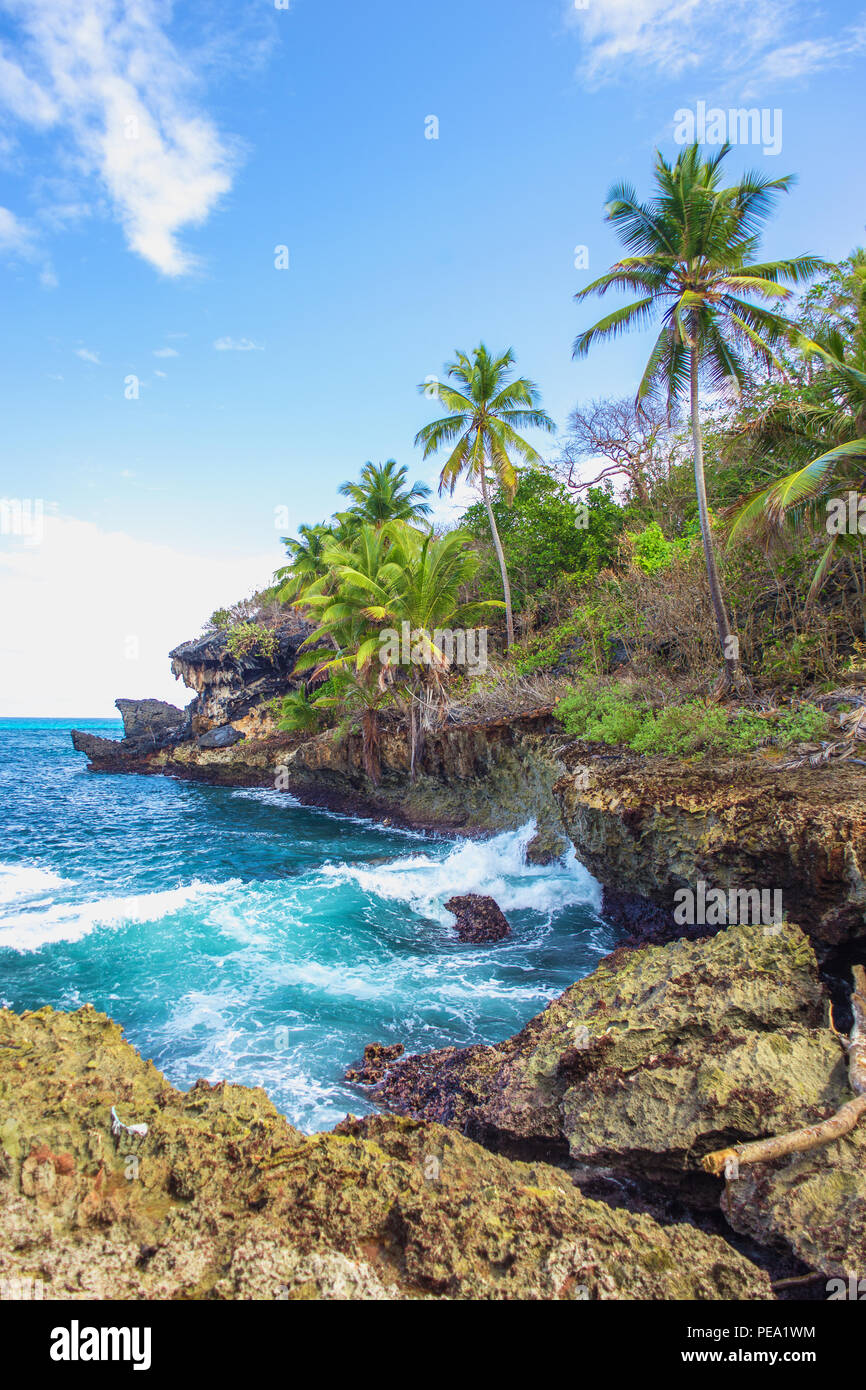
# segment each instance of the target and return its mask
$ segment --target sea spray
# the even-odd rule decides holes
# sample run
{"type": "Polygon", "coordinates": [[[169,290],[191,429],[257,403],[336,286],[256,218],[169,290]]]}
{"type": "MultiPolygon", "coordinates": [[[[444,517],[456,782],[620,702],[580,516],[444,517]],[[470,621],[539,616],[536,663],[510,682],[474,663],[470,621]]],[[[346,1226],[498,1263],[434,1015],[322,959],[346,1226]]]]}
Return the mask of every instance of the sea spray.
{"type": "Polygon", "coordinates": [[[541,866],[528,863],[525,852],[537,829],[534,820],[519,828],[484,840],[468,839],[455,844],[444,858],[419,853],[374,866],[344,864],[325,867],[324,872],[339,881],[354,880],[364,891],[387,900],[405,903],[417,913],[447,924],[453,920],[443,903],[455,893],[476,893],[493,897],[506,914],[509,910],[530,910],[545,917],[578,903],[598,911],[600,904],[600,887],[577,860],[572,848],[556,863],[541,866]]]}

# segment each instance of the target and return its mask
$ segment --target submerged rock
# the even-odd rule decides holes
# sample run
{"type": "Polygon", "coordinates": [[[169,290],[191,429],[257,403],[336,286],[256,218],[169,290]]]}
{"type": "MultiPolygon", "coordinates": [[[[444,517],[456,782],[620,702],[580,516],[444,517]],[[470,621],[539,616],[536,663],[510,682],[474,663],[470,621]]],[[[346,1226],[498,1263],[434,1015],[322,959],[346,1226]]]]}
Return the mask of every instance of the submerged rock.
{"type": "Polygon", "coordinates": [[[509,935],[511,930],[508,922],[498,905],[492,897],[472,893],[451,897],[443,906],[456,915],[456,933],[462,941],[476,943],[495,942],[503,939],[509,935]]]}
{"type": "Polygon", "coordinates": [[[333,1132],[305,1138],[286,1122],[261,1090],[199,1081],[187,1094],[176,1090],[124,1040],[117,1025],[88,1006],[71,1015],[45,1009],[20,1016],[0,1009],[0,1278],[40,1280],[45,1298],[156,1299],[392,1299],[438,1297],[465,1299],[770,1299],[768,1277],[721,1239],[685,1225],[666,1225],[586,1199],[557,1167],[509,1161],[442,1127],[389,1116],[348,1119],[333,1132]],[[116,1148],[110,1133],[110,1107],[116,1103],[150,1128],[135,1153],[116,1148]]]}

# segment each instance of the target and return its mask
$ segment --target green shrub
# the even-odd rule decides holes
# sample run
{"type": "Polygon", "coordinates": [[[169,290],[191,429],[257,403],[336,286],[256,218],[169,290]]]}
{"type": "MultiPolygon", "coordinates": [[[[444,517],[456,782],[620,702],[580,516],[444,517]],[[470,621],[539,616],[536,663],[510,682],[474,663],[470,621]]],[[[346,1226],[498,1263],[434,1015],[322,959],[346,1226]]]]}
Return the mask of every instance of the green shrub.
{"type": "Polygon", "coordinates": [[[514,654],[511,663],[518,675],[530,675],[543,670],[547,670],[556,665],[574,642],[579,630],[578,622],[571,620],[541,633],[525,641],[514,654]]]}
{"type": "Polygon", "coordinates": [[[274,630],[252,621],[243,621],[234,625],[228,632],[227,649],[236,660],[251,655],[259,655],[273,663],[278,653],[278,638],[274,630]]]}
{"type": "Polygon", "coordinates": [[[562,699],[555,708],[555,713],[567,732],[574,737],[614,744],[631,744],[641,726],[642,719],[649,710],[648,705],[643,709],[628,696],[611,691],[598,691],[585,684],[562,699]]]}
{"type": "Polygon", "coordinates": [[[817,741],[828,734],[830,718],[814,705],[805,704],[765,716],[747,709],[731,709],[697,700],[655,709],[648,702],[627,691],[599,690],[586,682],[564,697],[556,706],[555,715],[570,736],[613,745],[624,745],[639,753],[687,758],[698,754],[728,756],[748,753],[767,743],[783,748],[796,743],[817,741]]]}
{"type": "Polygon", "coordinates": [[[631,544],[635,564],[645,573],[651,575],[668,568],[677,556],[687,556],[690,549],[690,540],[684,537],[671,541],[666,539],[658,522],[652,521],[642,532],[626,532],[626,538],[631,544]]]}
{"type": "Polygon", "coordinates": [[[306,690],[298,689],[287,694],[274,703],[277,707],[275,711],[279,729],[286,732],[313,731],[318,727],[319,715],[313,703],[309,700],[306,690]]]}

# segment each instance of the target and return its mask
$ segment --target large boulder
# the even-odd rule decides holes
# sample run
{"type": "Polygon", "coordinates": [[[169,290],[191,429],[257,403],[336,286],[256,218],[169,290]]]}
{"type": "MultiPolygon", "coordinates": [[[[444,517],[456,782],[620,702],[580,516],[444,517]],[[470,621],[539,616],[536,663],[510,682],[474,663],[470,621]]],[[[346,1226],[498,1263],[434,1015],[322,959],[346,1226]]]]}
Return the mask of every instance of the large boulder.
{"type": "Polygon", "coordinates": [[[335,1132],[305,1137],[289,1126],[260,1089],[202,1082],[181,1093],[124,1041],[117,1024],[88,1007],[70,1015],[46,1009],[20,1016],[0,1009],[0,1279],[40,1280],[46,1297],[64,1299],[394,1299],[428,1297],[467,1299],[771,1299],[768,1276],[721,1238],[685,1225],[667,1225],[585,1198],[562,1170],[542,1164],[512,1162],[447,1129],[393,1117],[348,1118],[335,1132]],[[144,1140],[111,1137],[111,1106],[122,1122],[148,1125],[144,1140]]]}
{"type": "Polygon", "coordinates": [[[831,1144],[778,1161],[741,1167],[727,1179],[721,1207],[733,1229],[768,1244],[787,1247],[806,1264],[829,1277],[866,1279],[866,1127],[861,1119],[860,1125],[848,1136],[831,1144]]]}
{"type": "MultiPolygon", "coordinates": [[[[783,924],[766,927],[731,927],[706,941],[681,941],[640,950],[619,950],[545,1009],[516,1036],[493,1047],[452,1048],[396,1061],[376,1090],[379,1101],[394,1111],[451,1125],[501,1152],[542,1155],[565,1162],[587,1190],[677,1195],[697,1208],[717,1205],[722,1184],[701,1171],[700,1157],[717,1148],[785,1132],[828,1118],[850,1096],[844,1048],[828,1023],[828,1009],[811,944],[798,926],[783,924]]],[[[866,1187],[861,1136],[783,1163],[763,1166],[729,1183],[725,1204],[732,1226],[767,1244],[780,1245],[830,1274],[864,1261],[863,1239],[866,1187]]]]}
{"type": "Polygon", "coordinates": [[[170,745],[189,732],[189,719],[185,711],[169,703],[153,699],[128,699],[120,698],[114,701],[123,721],[124,731],[124,745],[130,750],[145,752],[170,745]]]}
{"type": "Polygon", "coordinates": [[[245,739],[245,734],[229,724],[209,730],[207,733],[201,735],[197,740],[198,747],[205,750],[228,748],[245,739]]]}

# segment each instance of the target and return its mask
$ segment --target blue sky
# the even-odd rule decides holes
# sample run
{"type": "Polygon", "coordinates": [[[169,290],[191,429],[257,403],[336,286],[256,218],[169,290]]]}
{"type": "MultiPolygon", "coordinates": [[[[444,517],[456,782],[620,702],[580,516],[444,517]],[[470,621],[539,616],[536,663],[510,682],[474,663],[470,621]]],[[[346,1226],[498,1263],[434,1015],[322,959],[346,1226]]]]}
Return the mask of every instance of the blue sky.
{"type": "Polygon", "coordinates": [[[174,8],[163,0],[0,0],[0,275],[3,414],[0,497],[42,499],[47,517],[41,536],[0,536],[0,601],[4,624],[0,713],[104,714],[121,693],[186,699],[167,674],[166,649],[197,629],[210,610],[264,582],[280,559],[282,522],[317,521],[334,509],[337,485],[368,460],[395,457],[432,482],[411,441],[432,408],[414,389],[459,347],[511,345],[560,426],[577,401],[633,390],[647,343],[635,336],[574,364],[570,342],[596,309],[572,303],[572,294],[613,260],[617,248],[601,217],[607,187],[625,177],[647,192],[653,148],[675,155],[674,112],[701,101],[782,111],[782,153],[738,146],[728,164],[799,175],[767,239],[769,254],[812,251],[838,259],[864,238],[863,87],[866,9],[842,0],[587,0],[439,0],[435,6],[392,0],[294,0],[285,10],[266,0],[188,0],[174,8]],[[66,685],[51,684],[58,651],[65,655],[66,685]],[[575,246],[588,247],[589,271],[574,268],[575,246]],[[288,246],[290,269],[275,269],[277,246],[288,246]],[[426,139],[430,116],[438,118],[438,139],[426,139]]]}

